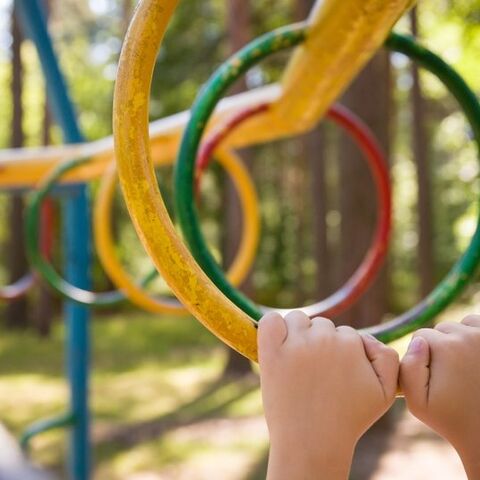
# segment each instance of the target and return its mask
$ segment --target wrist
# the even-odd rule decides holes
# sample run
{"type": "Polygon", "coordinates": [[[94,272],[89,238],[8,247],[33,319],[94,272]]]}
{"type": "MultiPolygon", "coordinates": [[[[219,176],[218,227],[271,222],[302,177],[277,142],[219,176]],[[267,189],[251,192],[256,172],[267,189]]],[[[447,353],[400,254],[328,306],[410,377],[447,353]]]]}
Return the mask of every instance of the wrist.
{"type": "Polygon", "coordinates": [[[318,442],[314,445],[301,442],[289,442],[283,439],[280,443],[272,442],[269,456],[267,480],[291,480],[292,478],[304,480],[347,480],[349,475],[353,458],[353,454],[355,446],[353,442],[340,445],[326,445],[322,442],[318,442]]]}
{"type": "Polygon", "coordinates": [[[466,473],[469,480],[480,480],[480,457],[478,451],[471,451],[468,449],[463,450],[457,449],[457,451],[463,464],[466,473]]]}

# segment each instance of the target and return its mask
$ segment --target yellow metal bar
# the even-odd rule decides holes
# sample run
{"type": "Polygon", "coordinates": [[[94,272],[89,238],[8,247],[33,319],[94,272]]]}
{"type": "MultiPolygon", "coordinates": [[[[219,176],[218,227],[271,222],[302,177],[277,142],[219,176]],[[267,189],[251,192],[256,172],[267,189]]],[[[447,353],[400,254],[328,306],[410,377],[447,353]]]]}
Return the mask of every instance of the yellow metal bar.
{"type": "Polygon", "coordinates": [[[405,11],[415,3],[413,0],[321,0],[317,1],[308,21],[309,31],[306,42],[296,50],[284,74],[282,95],[269,111],[252,119],[243,126],[232,139],[232,144],[238,145],[249,144],[299,134],[309,130],[315,126],[329,107],[343,92],[359,72],[382,45],[393,25],[405,11]]]}
{"type": "MultiPolygon", "coordinates": [[[[94,232],[96,252],[106,272],[118,288],[122,290],[132,303],[150,312],[160,314],[164,313],[184,315],[187,313],[184,307],[175,300],[152,297],[126,272],[117,256],[111,225],[111,213],[117,179],[116,165],[112,162],[103,177],[97,197],[94,210],[94,232]]],[[[242,214],[242,234],[239,247],[228,273],[228,277],[233,285],[240,285],[246,278],[255,260],[260,234],[260,216],[257,195],[251,178],[241,159],[235,154],[227,150],[219,150],[215,157],[231,179],[239,196],[242,214]]],[[[167,161],[157,160],[156,165],[172,165],[173,157],[167,161]]]]}
{"type": "MultiPolygon", "coordinates": [[[[256,330],[249,318],[219,291],[197,264],[174,229],[156,182],[148,136],[148,110],[151,82],[156,55],[169,21],[177,5],[178,0],[142,0],[137,8],[122,51],[114,97],[114,130],[118,169],[127,206],[141,240],[156,266],[176,295],[194,316],[222,340],[252,360],[257,360],[256,330]]],[[[252,121],[242,130],[243,134],[236,137],[251,143],[273,138],[279,135],[292,135],[316,120],[353,77],[380,45],[393,23],[408,6],[412,0],[325,0],[315,9],[310,26],[311,35],[306,44],[294,59],[284,83],[284,95],[273,110],[275,112],[273,121],[252,121]],[[316,102],[315,108],[310,108],[308,102],[316,102]],[[320,80],[320,88],[314,84],[320,80]],[[303,115],[304,108],[309,114],[303,115]],[[284,116],[279,116],[283,109],[284,116]]]]}
{"type": "Polygon", "coordinates": [[[163,201],[157,184],[149,146],[148,123],[149,98],[153,70],[158,49],[170,19],[177,5],[178,0],[143,0],[138,5],[123,46],[115,90],[113,120],[117,165],[123,191],[131,217],[142,242],[157,268],[182,303],[208,328],[228,344],[253,360],[257,360],[256,329],[248,317],[241,310],[226,299],[196,263],[176,232],[163,201]]]}
{"type": "MultiPolygon", "coordinates": [[[[73,145],[53,146],[38,148],[8,149],[0,151],[0,188],[6,188],[17,187],[28,188],[33,186],[43,178],[60,163],[77,158],[91,157],[91,161],[62,178],[62,183],[75,182],[86,182],[97,178],[103,175],[114,157],[113,144],[113,137],[107,137],[98,141],[73,145]]],[[[150,123],[150,146],[155,164],[166,162],[176,157],[183,130],[189,118],[189,112],[182,112],[169,117],[150,123]]],[[[239,110],[261,104],[275,101],[281,93],[281,89],[277,83],[227,98],[221,102],[215,114],[211,127],[239,110]]]]}
{"type": "MultiPolygon", "coordinates": [[[[268,112],[245,122],[229,140],[227,146],[236,147],[254,144],[303,133],[315,125],[329,106],[340,94],[381,45],[392,26],[402,13],[416,2],[412,0],[323,0],[316,3],[309,20],[309,35],[305,44],[297,49],[286,71],[283,82],[283,90],[269,87],[235,97],[219,108],[212,125],[239,108],[265,101],[277,100],[268,112]]],[[[11,157],[0,152],[0,187],[23,186],[32,186],[59,162],[77,157],[90,156],[90,151],[94,159],[88,166],[78,169],[62,181],[87,181],[101,176],[113,157],[112,139],[108,138],[101,142],[67,147],[67,152],[63,153],[54,148],[50,156],[44,156],[40,150],[37,158],[32,158],[32,152],[27,150],[24,156],[13,153],[11,157]]],[[[161,161],[176,155],[181,134],[188,116],[185,112],[159,122],[159,127],[151,136],[152,157],[161,161]]],[[[171,2],[165,2],[167,11],[171,2]]]]}

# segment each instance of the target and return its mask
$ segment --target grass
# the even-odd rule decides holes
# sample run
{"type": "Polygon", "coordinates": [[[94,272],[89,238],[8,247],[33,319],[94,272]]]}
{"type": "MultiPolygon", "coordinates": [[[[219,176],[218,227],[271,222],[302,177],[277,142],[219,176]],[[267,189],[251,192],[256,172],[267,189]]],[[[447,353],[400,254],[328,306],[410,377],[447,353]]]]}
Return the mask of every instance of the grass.
{"type": "MultiPolygon", "coordinates": [[[[160,318],[138,313],[124,313],[107,316],[97,316],[92,324],[93,353],[91,400],[93,420],[92,437],[95,465],[94,480],[131,480],[182,479],[197,480],[219,478],[254,480],[264,478],[267,447],[267,433],[263,419],[258,380],[254,375],[241,381],[220,380],[225,358],[225,350],[215,338],[192,318],[160,318]]],[[[17,436],[33,421],[65,411],[68,403],[68,391],[64,376],[63,348],[64,328],[60,322],[55,326],[52,337],[43,341],[30,334],[4,332],[0,333],[0,420],[17,436]]],[[[66,431],[56,431],[37,437],[32,444],[34,460],[57,471],[63,479],[67,438],[66,431]]],[[[472,306],[453,308],[439,320],[460,319],[472,306]]],[[[408,344],[408,338],[395,342],[395,347],[403,354],[408,344]]]]}
{"type": "MultiPolygon", "coordinates": [[[[252,377],[240,382],[219,381],[225,360],[225,350],[215,338],[191,318],[157,318],[144,314],[126,313],[107,317],[97,317],[92,325],[93,359],[91,386],[91,402],[94,421],[92,433],[95,459],[95,479],[108,480],[171,478],[211,478],[224,469],[228,478],[243,478],[265,454],[267,438],[261,412],[261,403],[257,378],[252,377]]],[[[17,436],[32,422],[67,410],[68,392],[63,370],[63,325],[58,323],[50,339],[41,340],[29,334],[3,332],[0,336],[0,419],[17,436]]],[[[32,444],[33,459],[64,475],[66,432],[58,431],[37,437],[32,444]]]]}

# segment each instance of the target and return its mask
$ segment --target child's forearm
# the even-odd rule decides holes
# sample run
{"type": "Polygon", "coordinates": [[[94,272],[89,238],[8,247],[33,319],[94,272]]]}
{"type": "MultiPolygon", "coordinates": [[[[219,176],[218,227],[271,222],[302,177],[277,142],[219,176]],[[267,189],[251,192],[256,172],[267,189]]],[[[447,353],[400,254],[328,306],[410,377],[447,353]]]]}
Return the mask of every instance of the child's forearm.
{"type": "Polygon", "coordinates": [[[332,451],[319,445],[314,446],[311,450],[308,445],[296,445],[289,448],[276,448],[272,446],[269,457],[267,480],[348,480],[354,452],[346,448],[340,449],[336,451],[332,451]]]}
{"type": "Polygon", "coordinates": [[[480,480],[480,456],[479,451],[480,445],[477,445],[478,448],[474,448],[472,452],[458,452],[463,464],[465,470],[467,475],[468,480],[480,480]]]}

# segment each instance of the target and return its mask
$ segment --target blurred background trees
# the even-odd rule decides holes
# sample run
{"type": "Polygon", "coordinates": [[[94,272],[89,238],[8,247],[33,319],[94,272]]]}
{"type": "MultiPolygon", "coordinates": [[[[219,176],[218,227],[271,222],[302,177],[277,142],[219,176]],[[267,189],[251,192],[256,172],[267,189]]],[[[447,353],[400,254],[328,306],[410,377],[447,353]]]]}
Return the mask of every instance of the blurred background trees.
{"type": "MultiPolygon", "coordinates": [[[[434,286],[457,259],[473,231],[477,210],[476,206],[478,163],[467,125],[454,100],[437,81],[398,54],[381,51],[341,99],[371,126],[389,157],[394,188],[395,230],[386,266],[377,281],[361,301],[337,321],[359,326],[375,323],[405,310],[434,286]]],[[[244,289],[259,302],[284,307],[297,306],[327,296],[353,273],[370,241],[376,214],[371,178],[356,148],[330,122],[323,122],[310,134],[248,149],[243,154],[257,185],[262,207],[262,239],[255,267],[244,289]]],[[[199,88],[225,57],[262,32],[307,16],[313,0],[263,0],[255,2],[232,0],[190,0],[181,3],[157,62],[152,91],[151,120],[189,108],[199,88]]],[[[51,1],[51,30],[77,106],[82,127],[91,140],[111,134],[112,91],[123,35],[135,3],[129,0],[51,1]]],[[[33,47],[22,40],[12,21],[11,1],[0,2],[3,33],[0,39],[0,86],[13,94],[0,97],[0,147],[60,142],[59,130],[49,122],[42,77],[33,47]]],[[[426,0],[398,24],[397,30],[411,32],[457,67],[474,89],[480,90],[478,55],[480,48],[480,2],[475,0],[434,2],[426,0]]],[[[234,192],[218,168],[212,167],[206,183],[202,213],[205,230],[220,261],[228,265],[235,251],[240,226],[234,192]]],[[[1,194],[0,209],[11,218],[0,225],[0,241],[3,246],[0,277],[3,283],[16,277],[26,268],[21,258],[21,198],[1,194]]],[[[137,242],[120,197],[116,206],[119,249],[133,273],[143,272],[148,262],[141,249],[130,248],[137,242]]],[[[279,79],[288,55],[281,54],[253,69],[232,91],[253,88],[279,79]]],[[[10,307],[0,306],[0,317],[7,325],[34,325],[23,301],[10,307]]],[[[165,169],[158,173],[160,182],[168,193],[171,173],[165,169]]],[[[97,265],[95,273],[98,289],[109,285],[97,265]]],[[[28,300],[37,306],[38,292],[28,300]]]]}
{"type": "MultiPolygon", "coordinates": [[[[374,285],[354,308],[334,320],[360,327],[386,320],[411,307],[446,274],[468,243],[478,218],[479,174],[478,152],[471,141],[471,132],[456,103],[438,81],[398,54],[381,50],[340,99],[370,125],[388,155],[393,188],[394,229],[387,262],[374,285]]],[[[245,384],[224,377],[251,372],[249,363],[223,347],[196,323],[165,317],[160,320],[126,305],[118,311],[96,311],[93,328],[95,366],[92,372],[92,409],[96,420],[93,434],[99,478],[128,478],[123,474],[110,477],[104,471],[143,469],[148,447],[152,466],[179,467],[205,447],[199,437],[180,447],[168,437],[168,429],[191,423],[203,430],[202,421],[223,419],[232,431],[233,443],[226,445],[228,465],[236,448],[263,459],[266,436],[253,439],[249,429],[242,430],[243,415],[258,415],[262,426],[260,396],[255,379],[245,376],[245,384]],[[116,458],[121,451],[128,461],[116,458]]],[[[323,298],[341,286],[357,267],[370,241],[377,212],[372,180],[356,147],[330,121],[323,121],[308,134],[240,151],[257,186],[262,212],[262,236],[254,269],[242,289],[258,302],[279,307],[295,307],[323,298]]],[[[202,85],[227,56],[261,33],[306,18],[314,0],[182,0],[157,60],[152,89],[150,116],[152,121],[189,108],[202,85]]],[[[60,322],[60,301],[40,284],[23,301],[0,305],[0,391],[4,392],[0,420],[18,434],[31,421],[64,410],[67,399],[62,374],[62,330],[60,322]],[[40,343],[36,337],[52,335],[40,343]],[[26,334],[6,330],[25,329],[26,334]]],[[[112,97],[118,59],[123,38],[136,2],[132,0],[49,0],[50,29],[86,135],[91,141],[111,134],[112,97]]],[[[0,148],[41,145],[61,142],[60,130],[52,123],[46,103],[45,85],[33,45],[23,39],[16,25],[11,0],[0,0],[0,115],[0,148]]],[[[480,0],[422,0],[418,8],[401,19],[395,30],[414,35],[457,68],[476,92],[480,95],[480,0]]],[[[227,267],[235,253],[241,225],[235,193],[218,165],[212,165],[203,184],[201,213],[203,227],[218,261],[227,267]]],[[[22,192],[0,192],[0,284],[17,279],[27,270],[23,246],[22,192]]],[[[118,252],[129,271],[139,277],[149,271],[150,263],[134,231],[122,199],[118,193],[113,213],[118,252]]],[[[240,92],[279,80],[289,54],[279,54],[251,70],[230,92],[240,92]]],[[[393,421],[391,417],[377,425],[376,440],[367,436],[359,448],[358,459],[370,473],[389,444],[393,421]]],[[[39,447],[41,460],[58,469],[65,455],[63,432],[39,447]]],[[[171,212],[171,167],[158,170],[158,180],[171,212]]],[[[53,220],[54,262],[61,269],[62,249],[58,219],[53,220]]],[[[112,288],[95,259],[94,282],[97,290],[112,288]]],[[[212,463],[218,478],[218,424],[213,425],[212,463]]],[[[478,303],[478,280],[462,298],[478,303]]],[[[245,478],[264,478],[265,463],[260,462],[258,470],[245,478]]],[[[160,279],[153,286],[160,293],[169,291],[160,279]]],[[[98,182],[92,182],[91,195],[94,199],[98,182]]],[[[354,478],[371,478],[361,472],[354,478]]]]}

